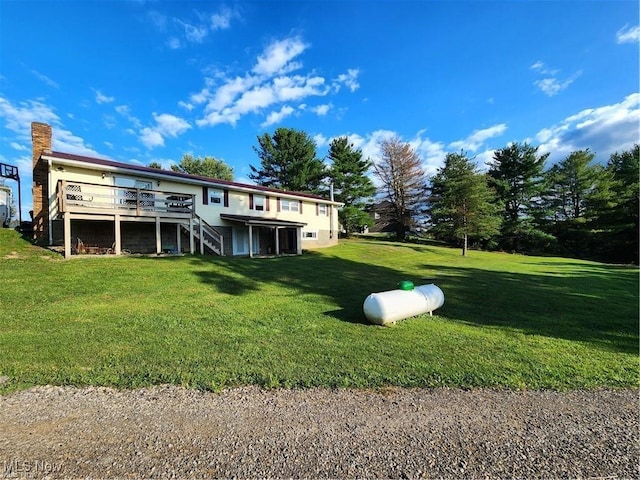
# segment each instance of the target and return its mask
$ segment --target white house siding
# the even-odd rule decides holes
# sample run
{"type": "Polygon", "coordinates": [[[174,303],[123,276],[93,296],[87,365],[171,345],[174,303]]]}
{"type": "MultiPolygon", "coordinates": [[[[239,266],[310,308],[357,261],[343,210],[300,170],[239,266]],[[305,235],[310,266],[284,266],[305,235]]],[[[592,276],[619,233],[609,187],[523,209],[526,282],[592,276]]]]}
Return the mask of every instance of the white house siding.
{"type": "MultiPolygon", "coordinates": [[[[51,219],[56,219],[58,211],[57,207],[56,186],[58,181],[62,180],[107,186],[118,186],[118,177],[151,182],[151,190],[194,195],[194,211],[209,224],[221,231],[225,237],[225,255],[231,254],[233,242],[231,231],[235,228],[248,228],[240,223],[221,220],[220,214],[240,215],[305,223],[302,232],[312,232],[313,238],[302,238],[302,249],[325,247],[338,244],[338,230],[337,207],[324,200],[299,196],[285,192],[277,192],[253,190],[250,185],[206,185],[200,180],[173,178],[165,177],[169,172],[158,170],[157,175],[153,172],[137,172],[111,166],[104,166],[65,159],[56,159],[53,154],[43,156],[50,161],[49,177],[50,185],[50,195],[49,202],[51,219]],[[228,205],[204,203],[205,187],[217,188],[228,193],[228,205]],[[278,210],[278,199],[299,202],[298,212],[278,210]],[[264,210],[255,210],[256,198],[261,195],[267,197],[269,208],[265,206],[264,210]],[[316,204],[326,205],[326,214],[318,214],[316,204]],[[250,194],[254,194],[254,208],[250,208],[250,194]]],[[[52,229],[57,244],[59,240],[61,226],[58,219],[52,229]]],[[[90,185],[83,186],[82,195],[91,196],[93,192],[90,185]]],[[[260,239],[261,246],[267,244],[260,239]]],[[[183,242],[183,249],[189,245],[183,242]]]]}

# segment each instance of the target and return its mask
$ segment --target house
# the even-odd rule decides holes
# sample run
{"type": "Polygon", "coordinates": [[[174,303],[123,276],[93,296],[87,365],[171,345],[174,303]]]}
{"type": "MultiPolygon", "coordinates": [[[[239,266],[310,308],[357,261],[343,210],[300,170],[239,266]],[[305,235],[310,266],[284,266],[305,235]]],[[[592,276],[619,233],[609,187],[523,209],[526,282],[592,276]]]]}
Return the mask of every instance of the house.
{"type": "Polygon", "coordinates": [[[397,221],[392,213],[393,209],[393,204],[388,200],[383,200],[369,207],[368,212],[374,220],[374,224],[368,227],[368,232],[375,233],[396,233],[398,229],[397,221]]]}
{"type": "Polygon", "coordinates": [[[11,220],[12,192],[12,189],[4,185],[0,185],[0,228],[8,228],[10,224],[11,220]]]}
{"type": "Polygon", "coordinates": [[[108,160],[52,151],[52,128],[46,124],[35,122],[31,124],[33,148],[33,218],[34,238],[39,244],[64,247],[65,258],[75,254],[100,253],[176,253],[183,252],[231,256],[301,254],[303,249],[326,247],[338,244],[338,210],[340,203],[316,195],[287,191],[152,168],[108,160]]]}

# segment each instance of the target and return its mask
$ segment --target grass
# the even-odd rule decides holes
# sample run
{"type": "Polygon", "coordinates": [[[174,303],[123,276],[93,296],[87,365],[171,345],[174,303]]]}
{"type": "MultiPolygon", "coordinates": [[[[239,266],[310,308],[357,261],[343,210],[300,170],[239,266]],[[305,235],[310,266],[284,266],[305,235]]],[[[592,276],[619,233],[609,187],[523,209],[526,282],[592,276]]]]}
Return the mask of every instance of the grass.
{"type": "Polygon", "coordinates": [[[40,384],[102,385],[126,388],[165,383],[215,390],[233,385],[255,384],[267,387],[376,387],[392,385],[418,387],[484,387],[518,389],[638,388],[638,269],[569,259],[474,252],[464,259],[458,249],[362,239],[342,241],[339,246],[294,257],[256,259],[189,256],[164,258],[98,257],[68,260],[29,244],[12,231],[0,230],[0,270],[3,276],[0,297],[0,378],[0,393],[40,384]],[[401,321],[394,327],[369,326],[362,315],[362,302],[370,292],[389,290],[405,278],[417,284],[434,282],[445,292],[445,305],[431,317],[427,315],[401,321]]]}

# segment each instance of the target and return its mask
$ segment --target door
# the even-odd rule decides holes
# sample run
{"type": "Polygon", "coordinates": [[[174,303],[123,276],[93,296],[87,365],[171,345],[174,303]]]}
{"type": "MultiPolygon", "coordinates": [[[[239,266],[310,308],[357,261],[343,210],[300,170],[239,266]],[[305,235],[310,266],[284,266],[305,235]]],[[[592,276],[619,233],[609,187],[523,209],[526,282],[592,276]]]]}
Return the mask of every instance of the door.
{"type": "MultiPolygon", "coordinates": [[[[235,227],[233,230],[233,255],[249,255],[249,231],[248,227],[235,227]]],[[[253,228],[252,232],[253,254],[258,254],[260,242],[259,239],[259,232],[257,228],[253,228]]]]}

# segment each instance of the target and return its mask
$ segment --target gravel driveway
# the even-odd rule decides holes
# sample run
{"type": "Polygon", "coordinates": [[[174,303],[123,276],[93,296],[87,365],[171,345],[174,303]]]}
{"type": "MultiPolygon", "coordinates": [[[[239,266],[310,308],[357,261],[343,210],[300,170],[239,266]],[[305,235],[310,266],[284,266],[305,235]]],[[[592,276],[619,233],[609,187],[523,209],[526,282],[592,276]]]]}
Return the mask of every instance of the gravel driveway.
{"type": "Polygon", "coordinates": [[[170,386],[124,391],[101,388],[40,387],[0,397],[0,459],[3,478],[93,478],[282,477],[333,478],[504,477],[639,478],[639,435],[638,392],[633,390],[558,393],[444,389],[332,390],[326,389],[265,391],[254,387],[232,389],[217,393],[206,393],[170,386]]]}

